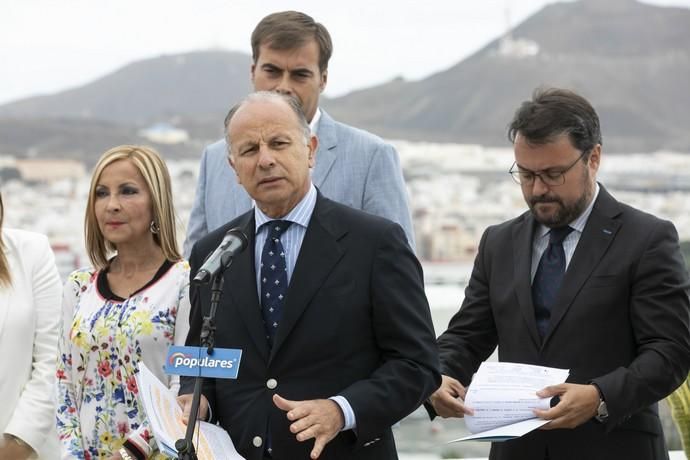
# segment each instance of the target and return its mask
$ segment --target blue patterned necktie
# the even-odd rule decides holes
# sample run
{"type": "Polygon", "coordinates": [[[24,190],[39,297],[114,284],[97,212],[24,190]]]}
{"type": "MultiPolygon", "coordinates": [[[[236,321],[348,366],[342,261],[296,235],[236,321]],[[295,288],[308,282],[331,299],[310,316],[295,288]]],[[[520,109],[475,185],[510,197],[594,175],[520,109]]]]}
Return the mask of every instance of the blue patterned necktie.
{"type": "Polygon", "coordinates": [[[562,243],[569,233],[573,231],[573,227],[565,226],[567,227],[552,228],[549,233],[549,243],[540,260],[538,266],[532,285],[532,295],[535,311],[536,322],[539,333],[542,338],[546,335],[551,315],[551,311],[556,300],[565,272],[565,254],[562,243]]]}
{"type": "Polygon", "coordinates": [[[280,240],[281,235],[285,232],[292,223],[288,221],[274,220],[265,224],[268,228],[268,235],[262,251],[261,262],[261,296],[262,314],[268,342],[272,348],[274,337],[282,317],[284,300],[287,292],[288,285],[286,260],[283,246],[280,240]]]}

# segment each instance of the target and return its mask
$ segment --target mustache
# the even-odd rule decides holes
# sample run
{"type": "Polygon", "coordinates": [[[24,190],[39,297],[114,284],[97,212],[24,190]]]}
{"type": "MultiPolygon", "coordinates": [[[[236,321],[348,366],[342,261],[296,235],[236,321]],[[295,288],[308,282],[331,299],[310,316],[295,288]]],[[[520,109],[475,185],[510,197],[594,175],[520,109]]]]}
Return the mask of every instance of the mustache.
{"type": "Polygon", "coordinates": [[[554,203],[563,204],[561,200],[557,197],[551,197],[546,195],[543,195],[539,196],[534,196],[529,199],[529,203],[533,206],[539,203],[554,203]]]}

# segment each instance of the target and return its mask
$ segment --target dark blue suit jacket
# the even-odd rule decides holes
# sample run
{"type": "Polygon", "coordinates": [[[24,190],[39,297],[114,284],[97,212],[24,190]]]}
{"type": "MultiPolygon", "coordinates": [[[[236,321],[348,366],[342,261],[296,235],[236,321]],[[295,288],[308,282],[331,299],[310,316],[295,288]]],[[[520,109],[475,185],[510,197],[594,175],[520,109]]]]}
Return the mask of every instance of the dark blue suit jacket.
{"type": "MultiPolygon", "coordinates": [[[[321,457],[326,460],[338,458],[383,460],[397,458],[391,426],[417,408],[440,384],[439,364],[430,312],[424,291],[421,267],[407,243],[403,230],[395,223],[336,203],[319,194],[291,279],[282,318],[272,350],[267,345],[257,293],[254,254],[254,212],[249,211],[200,240],[193,248],[190,261],[192,278],[205,257],[217,246],[228,229],[239,226],[250,239],[249,248],[235,258],[225,275],[225,290],[218,309],[216,347],[242,348],[243,354],[238,380],[209,380],[203,387],[219,423],[229,432],[239,452],[249,460],[261,459],[265,446],[254,447],[254,437],[264,438],[270,425],[274,460],[307,459],[314,441],[299,443],[290,431],[286,414],[273,405],[271,398],[274,392],[294,401],[343,395],[353,407],[357,423],[356,436],[352,431],[342,432],[328,444],[321,457]],[[269,378],[278,381],[274,390],[266,386],[269,378]]],[[[209,289],[192,290],[193,301],[198,296],[202,308],[193,307],[188,345],[198,345],[202,311],[208,309],[209,289]]],[[[183,379],[181,394],[192,392],[191,380],[183,379]]]]}

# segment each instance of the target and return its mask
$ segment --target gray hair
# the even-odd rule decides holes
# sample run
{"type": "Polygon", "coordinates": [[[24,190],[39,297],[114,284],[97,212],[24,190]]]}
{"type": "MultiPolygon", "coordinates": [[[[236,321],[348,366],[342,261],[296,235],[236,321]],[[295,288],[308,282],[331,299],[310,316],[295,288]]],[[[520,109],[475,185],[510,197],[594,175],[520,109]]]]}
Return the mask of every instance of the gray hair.
{"type": "Polygon", "coordinates": [[[303,134],[305,144],[308,144],[311,136],[311,130],[309,124],[298,100],[291,96],[275,92],[265,91],[259,91],[250,94],[230,109],[224,120],[225,138],[227,145],[228,156],[231,151],[231,141],[228,130],[229,125],[233,117],[240,108],[248,103],[253,102],[270,101],[268,102],[283,101],[288,105],[296,116],[303,134]]]}

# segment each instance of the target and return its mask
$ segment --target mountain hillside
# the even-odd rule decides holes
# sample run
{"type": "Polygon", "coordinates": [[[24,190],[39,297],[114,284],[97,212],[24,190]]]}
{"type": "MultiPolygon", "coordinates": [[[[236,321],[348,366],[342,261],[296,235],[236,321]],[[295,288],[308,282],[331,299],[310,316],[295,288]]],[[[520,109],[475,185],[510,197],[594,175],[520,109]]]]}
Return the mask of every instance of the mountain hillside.
{"type": "Polygon", "coordinates": [[[333,116],[346,122],[366,127],[385,137],[419,140],[506,145],[505,129],[517,107],[540,85],[566,87],[580,92],[591,100],[601,116],[605,147],[610,151],[635,151],[666,148],[690,151],[690,56],[690,9],[651,6],[631,0],[586,0],[548,5],[514,29],[509,36],[497,39],[469,58],[446,70],[419,81],[407,82],[397,79],[387,84],[353,93],[327,102],[326,107],[333,116]]]}
{"type": "Polygon", "coordinates": [[[161,120],[169,120],[181,115],[190,116],[224,115],[231,105],[251,90],[250,77],[251,57],[242,53],[219,51],[205,51],[176,55],[164,56],[135,62],[89,84],[52,95],[33,97],[0,106],[0,117],[30,118],[47,117],[93,119],[128,124],[141,125],[161,120]]]}
{"type": "MultiPolygon", "coordinates": [[[[473,55],[446,70],[417,81],[396,80],[333,99],[322,99],[322,106],[337,119],[390,138],[444,142],[474,143],[492,146],[507,146],[506,128],[516,108],[540,85],[572,88],[590,99],[601,116],[605,148],[609,153],[668,149],[690,151],[690,9],[653,6],[630,0],[583,0],[550,4],[473,55]]],[[[221,136],[223,117],[232,104],[251,91],[250,74],[251,57],[238,52],[204,51],[137,61],[87,85],[52,95],[29,98],[0,106],[1,147],[10,152],[50,151],[36,146],[61,145],[52,154],[92,150],[93,142],[86,148],[82,143],[80,119],[104,133],[109,125],[133,132],[162,120],[187,131],[195,145],[221,136]],[[42,129],[47,123],[56,130],[50,135],[59,135],[59,126],[65,127],[64,139],[57,143],[42,129]]],[[[195,155],[199,151],[190,146],[177,149],[195,155]]],[[[451,39],[441,45],[454,46],[451,39]]]]}

